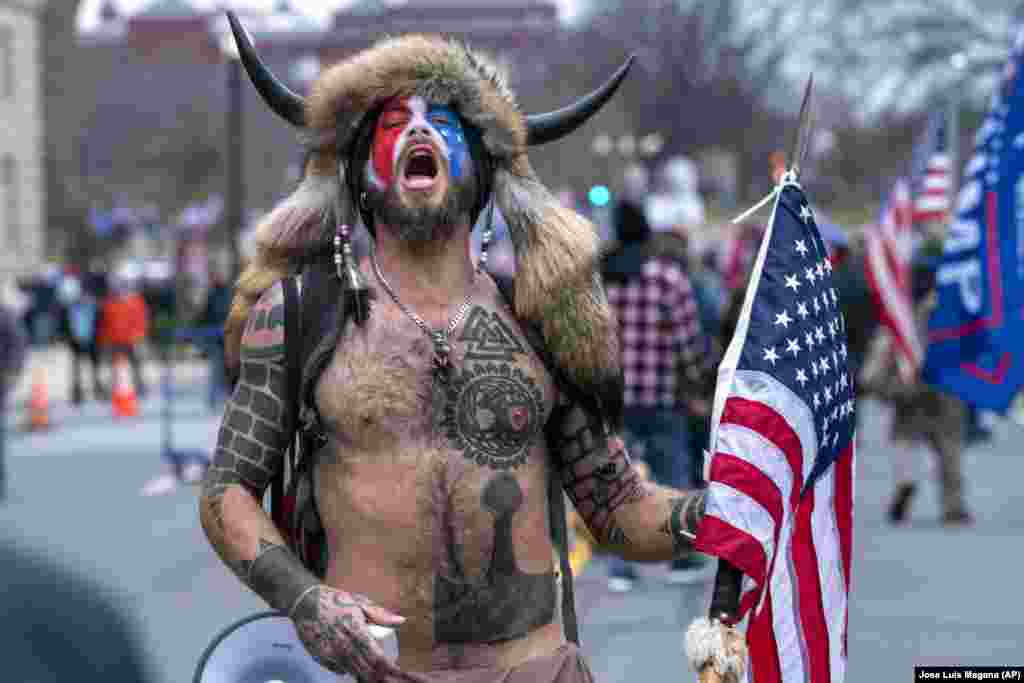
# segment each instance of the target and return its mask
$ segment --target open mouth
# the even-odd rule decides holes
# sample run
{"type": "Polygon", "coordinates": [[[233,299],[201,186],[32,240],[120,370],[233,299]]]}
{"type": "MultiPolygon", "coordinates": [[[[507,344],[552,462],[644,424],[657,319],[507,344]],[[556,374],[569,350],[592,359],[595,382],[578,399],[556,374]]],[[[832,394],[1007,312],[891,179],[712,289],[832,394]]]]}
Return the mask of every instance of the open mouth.
{"type": "Polygon", "coordinates": [[[438,164],[432,148],[425,146],[421,146],[412,150],[407,159],[404,168],[403,177],[404,185],[410,189],[426,189],[432,186],[438,175],[438,164]]]}

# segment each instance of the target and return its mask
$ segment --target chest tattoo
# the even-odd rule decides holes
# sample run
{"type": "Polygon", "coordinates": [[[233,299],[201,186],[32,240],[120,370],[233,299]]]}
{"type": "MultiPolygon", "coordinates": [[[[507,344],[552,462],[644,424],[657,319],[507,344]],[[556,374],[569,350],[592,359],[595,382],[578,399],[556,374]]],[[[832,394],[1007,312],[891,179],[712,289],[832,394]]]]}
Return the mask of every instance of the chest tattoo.
{"type": "Polygon", "coordinates": [[[513,516],[524,504],[524,494],[515,477],[508,473],[500,473],[484,486],[481,504],[494,518],[494,543],[490,564],[485,574],[475,581],[467,580],[460,561],[461,551],[452,534],[443,534],[449,569],[435,577],[435,637],[438,642],[489,642],[519,637],[540,626],[550,623],[554,616],[556,595],[555,576],[553,572],[530,574],[520,571],[516,562],[512,531],[513,516]]]}
{"type": "Polygon", "coordinates": [[[529,448],[542,428],[544,412],[543,392],[535,379],[525,371],[526,351],[524,344],[498,315],[477,306],[472,312],[459,341],[466,342],[467,348],[462,366],[454,371],[449,381],[443,385],[444,395],[441,429],[453,447],[461,451],[466,458],[480,465],[499,470],[512,469],[526,462],[529,448]]]}

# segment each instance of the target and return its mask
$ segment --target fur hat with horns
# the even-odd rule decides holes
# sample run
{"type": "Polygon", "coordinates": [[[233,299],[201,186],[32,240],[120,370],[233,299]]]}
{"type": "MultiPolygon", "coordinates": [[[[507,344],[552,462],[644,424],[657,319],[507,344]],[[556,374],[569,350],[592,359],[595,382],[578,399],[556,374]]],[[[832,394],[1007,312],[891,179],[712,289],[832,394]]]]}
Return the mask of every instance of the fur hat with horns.
{"type": "Polygon", "coordinates": [[[591,223],[560,203],[536,177],[527,157],[528,147],[560,139],[582,124],[612,96],[632,65],[632,56],[601,87],[565,108],[545,114],[523,115],[497,66],[463,44],[436,36],[412,35],[386,39],[321,72],[306,99],[289,90],[264,65],[234,13],[227,12],[241,60],[257,90],[272,110],[310,137],[310,150],[301,184],[263,219],[256,232],[256,255],[238,281],[236,298],[225,330],[228,361],[237,360],[241,334],[248,312],[261,293],[280,279],[296,272],[313,253],[330,248],[335,222],[354,222],[360,211],[356,181],[363,169],[350,167],[369,118],[390,98],[418,95],[431,102],[452,107],[479,135],[483,165],[490,172],[484,183],[507,222],[516,254],[515,311],[520,320],[538,327],[553,358],[579,390],[602,401],[607,417],[617,423],[621,412],[621,375],[616,327],[597,273],[598,237],[591,223]]]}

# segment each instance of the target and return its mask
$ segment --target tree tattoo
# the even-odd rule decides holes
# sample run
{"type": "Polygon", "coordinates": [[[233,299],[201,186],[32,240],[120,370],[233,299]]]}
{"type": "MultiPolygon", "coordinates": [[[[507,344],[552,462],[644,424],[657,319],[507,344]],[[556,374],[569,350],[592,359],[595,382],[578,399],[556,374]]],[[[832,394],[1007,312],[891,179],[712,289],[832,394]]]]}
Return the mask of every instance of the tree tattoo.
{"type": "Polygon", "coordinates": [[[446,393],[441,428],[453,446],[479,465],[498,470],[509,470],[525,463],[530,446],[541,432],[544,413],[544,395],[537,382],[515,362],[515,356],[524,354],[526,350],[522,342],[498,314],[478,306],[474,308],[459,339],[467,344],[465,367],[455,373],[445,388],[446,393]]]}
{"type": "Polygon", "coordinates": [[[494,515],[494,543],[491,560],[486,573],[476,581],[467,580],[461,561],[461,549],[456,542],[453,530],[448,528],[443,531],[450,576],[439,572],[435,579],[435,640],[446,643],[487,642],[516,638],[553,621],[556,600],[555,572],[528,574],[518,570],[512,536],[512,517],[523,505],[524,495],[516,477],[503,471],[488,482],[482,494],[482,506],[494,515]]]}
{"type": "Polygon", "coordinates": [[[479,465],[501,470],[514,468],[526,462],[529,447],[542,429],[543,395],[535,381],[515,365],[505,362],[478,362],[457,372],[447,387],[447,394],[441,426],[453,446],[479,465]]]}

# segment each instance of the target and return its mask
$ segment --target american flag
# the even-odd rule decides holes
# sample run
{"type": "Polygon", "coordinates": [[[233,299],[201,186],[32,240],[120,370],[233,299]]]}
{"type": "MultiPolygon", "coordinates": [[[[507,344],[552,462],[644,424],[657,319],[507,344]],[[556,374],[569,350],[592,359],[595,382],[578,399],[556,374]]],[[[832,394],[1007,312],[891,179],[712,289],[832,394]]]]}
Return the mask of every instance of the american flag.
{"type": "Polygon", "coordinates": [[[908,383],[916,376],[923,361],[924,351],[915,321],[911,291],[911,264],[913,240],[910,192],[906,180],[898,179],[883,210],[881,219],[877,224],[867,226],[864,231],[865,243],[865,274],[874,298],[880,321],[888,332],[893,343],[892,351],[897,354],[901,378],[908,383]]]}
{"type": "Polygon", "coordinates": [[[803,191],[789,182],[781,190],[756,261],[738,326],[720,368],[715,400],[707,508],[697,539],[697,547],[730,563],[744,573],[740,618],[747,618],[746,636],[750,658],[749,676],[757,683],[833,683],[844,680],[853,511],[854,441],[854,386],[848,370],[845,325],[826,250],[803,191]]]}
{"type": "Polygon", "coordinates": [[[952,172],[952,162],[948,152],[945,117],[942,112],[936,112],[931,115],[924,136],[915,148],[911,164],[912,192],[914,197],[912,219],[913,224],[919,226],[927,222],[934,221],[944,222],[948,220],[951,206],[952,172]]]}

